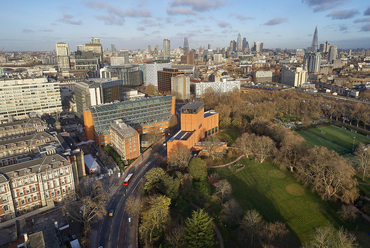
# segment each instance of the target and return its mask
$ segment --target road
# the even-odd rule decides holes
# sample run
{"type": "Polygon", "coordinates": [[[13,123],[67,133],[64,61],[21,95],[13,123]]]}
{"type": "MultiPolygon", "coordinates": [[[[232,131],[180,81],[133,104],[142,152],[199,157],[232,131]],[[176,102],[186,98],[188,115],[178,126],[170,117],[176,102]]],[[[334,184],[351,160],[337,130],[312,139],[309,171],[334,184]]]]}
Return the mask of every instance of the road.
{"type": "MultiPolygon", "coordinates": [[[[138,194],[139,189],[139,185],[147,171],[158,165],[159,157],[154,155],[154,151],[152,154],[146,158],[138,165],[130,169],[126,175],[130,173],[134,173],[134,178],[128,186],[122,186],[120,187],[107,208],[108,213],[110,209],[114,209],[114,216],[112,217],[106,216],[101,223],[98,240],[99,246],[103,246],[105,248],[114,248],[119,247],[121,248],[136,247],[136,225],[132,225],[128,220],[129,216],[124,210],[125,202],[128,196],[132,194],[138,194]]],[[[166,147],[160,145],[156,150],[161,156],[166,156],[166,147]]],[[[93,225],[96,227],[100,225],[93,225]]]]}

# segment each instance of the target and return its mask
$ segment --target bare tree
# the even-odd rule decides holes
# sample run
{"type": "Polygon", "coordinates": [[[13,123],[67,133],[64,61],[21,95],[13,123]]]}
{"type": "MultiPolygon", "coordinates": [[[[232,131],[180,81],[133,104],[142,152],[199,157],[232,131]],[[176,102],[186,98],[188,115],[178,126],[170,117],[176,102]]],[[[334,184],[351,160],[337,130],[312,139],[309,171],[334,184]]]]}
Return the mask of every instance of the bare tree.
{"type": "Polygon", "coordinates": [[[215,135],[207,137],[203,143],[208,152],[212,159],[213,160],[222,156],[223,152],[222,148],[220,144],[220,139],[216,136],[215,135]]]}
{"type": "Polygon", "coordinates": [[[175,168],[180,168],[187,167],[190,159],[191,159],[192,156],[190,150],[184,146],[180,144],[173,148],[168,158],[168,160],[170,167],[175,168]]]}
{"type": "Polygon", "coordinates": [[[261,163],[265,161],[266,159],[272,155],[275,148],[275,142],[270,138],[266,136],[256,136],[254,144],[253,152],[256,158],[261,163]]]}
{"type": "Polygon", "coordinates": [[[185,240],[186,232],[186,231],[184,227],[182,226],[179,226],[172,228],[170,231],[165,234],[165,239],[170,246],[176,248],[180,248],[185,247],[186,243],[186,238],[185,240]]]}
{"type": "Polygon", "coordinates": [[[102,219],[106,215],[105,204],[108,194],[104,190],[100,181],[96,181],[92,184],[87,181],[81,180],[78,192],[78,202],[66,202],[62,209],[62,214],[70,216],[73,219],[83,224],[85,230],[90,228],[90,223],[95,219],[102,219]]]}
{"type": "Polygon", "coordinates": [[[212,185],[213,185],[219,181],[220,177],[218,173],[216,172],[212,173],[212,174],[208,176],[208,182],[212,185]]]}
{"type": "Polygon", "coordinates": [[[221,180],[215,184],[214,185],[216,188],[216,196],[217,194],[220,198],[221,204],[223,204],[224,200],[231,195],[232,189],[231,184],[225,179],[223,180],[221,180]]]}
{"type": "Polygon", "coordinates": [[[370,162],[370,148],[362,143],[360,143],[355,152],[356,157],[355,158],[356,164],[356,168],[358,172],[362,174],[362,180],[366,179],[364,178],[368,176],[369,176],[370,162]]]}
{"type": "Polygon", "coordinates": [[[275,161],[279,163],[280,163],[281,167],[282,168],[286,169],[287,168],[292,172],[293,172],[297,165],[301,160],[305,153],[305,141],[302,137],[292,134],[286,135],[282,142],[279,151],[276,152],[275,161]]]}
{"type": "Polygon", "coordinates": [[[221,213],[220,211],[221,219],[222,219],[224,223],[228,223],[230,225],[236,225],[240,219],[243,213],[243,211],[241,207],[238,203],[234,198],[231,198],[231,199],[224,203],[222,206],[221,213]]]}
{"type": "Polygon", "coordinates": [[[316,233],[313,237],[309,244],[304,245],[305,248],[320,248],[324,247],[343,248],[352,248],[357,247],[356,240],[355,236],[347,231],[342,228],[344,227],[341,227],[339,231],[336,231],[334,227],[330,225],[326,225],[328,226],[319,227],[316,229],[316,233]]]}
{"type": "Polygon", "coordinates": [[[356,216],[357,211],[356,207],[352,205],[347,205],[343,204],[340,211],[338,211],[338,213],[341,217],[343,219],[346,221],[354,221],[356,219],[357,215],[356,216]]]}
{"type": "Polygon", "coordinates": [[[141,208],[141,201],[140,197],[137,197],[132,194],[127,199],[125,203],[125,207],[124,210],[129,213],[132,217],[135,217],[139,215],[141,208]]]}
{"type": "Polygon", "coordinates": [[[251,155],[253,154],[254,140],[256,136],[254,135],[256,134],[243,133],[241,136],[236,139],[234,146],[240,150],[244,155],[247,158],[251,155]]]}
{"type": "Polygon", "coordinates": [[[324,147],[317,147],[309,150],[309,151],[304,163],[298,169],[299,178],[305,182],[311,185],[313,190],[317,192],[325,200],[337,199],[337,198],[346,203],[353,203],[354,201],[359,195],[357,187],[357,180],[353,178],[356,173],[349,160],[340,156],[335,152],[324,147]]]}
{"type": "Polygon", "coordinates": [[[281,243],[284,237],[289,234],[289,230],[286,227],[284,223],[280,222],[275,222],[273,223],[265,223],[262,228],[259,229],[258,234],[259,237],[261,241],[264,245],[271,246],[271,245],[281,243]]]}
{"type": "Polygon", "coordinates": [[[253,239],[255,231],[259,228],[260,228],[263,222],[262,216],[255,210],[250,210],[246,211],[242,220],[240,224],[240,228],[247,233],[251,240],[251,246],[253,243],[253,239]]]}

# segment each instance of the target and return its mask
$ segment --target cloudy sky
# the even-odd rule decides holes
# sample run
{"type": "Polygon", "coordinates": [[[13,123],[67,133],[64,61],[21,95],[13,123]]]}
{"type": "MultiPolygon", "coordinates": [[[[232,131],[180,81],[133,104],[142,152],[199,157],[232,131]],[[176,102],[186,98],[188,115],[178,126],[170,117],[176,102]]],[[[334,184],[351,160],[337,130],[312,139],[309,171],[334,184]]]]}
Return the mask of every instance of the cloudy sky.
{"type": "Polygon", "coordinates": [[[91,37],[101,38],[104,50],[113,43],[119,49],[146,49],[149,45],[153,46],[158,45],[161,50],[164,38],[170,38],[172,49],[183,45],[183,37],[188,36],[190,48],[195,48],[211,44],[212,48],[229,46],[230,40],[236,40],[239,33],[249,41],[263,41],[266,48],[305,48],[311,45],[313,32],[317,24],[320,44],[329,41],[331,45],[336,45],[340,48],[356,48],[361,47],[370,48],[370,0],[253,0],[110,0],[102,1],[80,0],[65,0],[61,1],[51,0],[14,0],[1,3],[0,20],[2,24],[0,39],[0,50],[3,46],[5,51],[37,51],[54,50],[56,42],[65,42],[69,44],[72,51],[76,51],[76,45],[90,42],[91,37]]]}

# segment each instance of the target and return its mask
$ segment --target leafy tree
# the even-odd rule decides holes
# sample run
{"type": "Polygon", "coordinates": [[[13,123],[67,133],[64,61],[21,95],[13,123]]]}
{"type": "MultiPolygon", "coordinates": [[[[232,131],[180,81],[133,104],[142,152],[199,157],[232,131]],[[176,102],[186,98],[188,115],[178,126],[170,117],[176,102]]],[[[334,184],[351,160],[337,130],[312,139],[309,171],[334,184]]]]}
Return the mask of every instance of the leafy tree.
{"type": "Polygon", "coordinates": [[[212,159],[213,160],[221,157],[223,153],[223,149],[220,144],[220,140],[217,136],[213,135],[214,136],[208,136],[203,143],[204,146],[207,150],[212,159]]]}
{"type": "Polygon", "coordinates": [[[215,243],[214,242],[214,229],[212,223],[212,219],[207,213],[202,210],[204,209],[200,209],[192,212],[192,216],[186,220],[185,225],[186,223],[186,234],[187,246],[192,248],[195,247],[203,247],[205,248],[210,247],[214,247],[215,243]]]}
{"type": "Polygon", "coordinates": [[[154,168],[150,170],[145,174],[146,181],[143,188],[144,188],[145,191],[150,191],[154,189],[159,189],[162,179],[166,174],[166,172],[161,168],[154,168]]]}
{"type": "Polygon", "coordinates": [[[168,162],[171,168],[182,168],[188,166],[189,161],[192,157],[191,151],[183,145],[179,144],[173,148],[168,158],[168,162]]]}
{"type": "Polygon", "coordinates": [[[169,206],[171,202],[171,199],[165,196],[160,195],[158,196],[150,196],[147,203],[144,207],[141,220],[142,220],[139,229],[142,239],[147,243],[149,235],[149,243],[152,243],[153,239],[152,240],[153,231],[156,229],[163,229],[170,218],[169,211],[169,206]]]}
{"type": "Polygon", "coordinates": [[[247,233],[251,240],[251,245],[253,244],[253,240],[255,231],[262,226],[263,220],[261,215],[255,210],[249,210],[245,212],[245,213],[242,220],[241,219],[240,226],[241,230],[247,233]]]}
{"type": "Polygon", "coordinates": [[[161,183],[159,187],[160,192],[172,199],[176,199],[178,197],[180,184],[180,179],[178,178],[172,178],[172,177],[168,175],[163,175],[161,183]]]}
{"type": "Polygon", "coordinates": [[[369,176],[370,164],[370,148],[362,143],[360,143],[355,152],[356,157],[355,158],[356,164],[356,168],[358,172],[362,174],[362,180],[366,179],[364,178],[368,176],[369,176]]]}
{"type": "Polygon", "coordinates": [[[192,158],[189,164],[188,171],[189,173],[194,179],[199,180],[203,180],[207,178],[207,166],[205,161],[199,158],[192,158]]]}
{"type": "Polygon", "coordinates": [[[145,93],[149,95],[154,95],[156,91],[156,87],[152,84],[148,84],[145,89],[145,93]]]}

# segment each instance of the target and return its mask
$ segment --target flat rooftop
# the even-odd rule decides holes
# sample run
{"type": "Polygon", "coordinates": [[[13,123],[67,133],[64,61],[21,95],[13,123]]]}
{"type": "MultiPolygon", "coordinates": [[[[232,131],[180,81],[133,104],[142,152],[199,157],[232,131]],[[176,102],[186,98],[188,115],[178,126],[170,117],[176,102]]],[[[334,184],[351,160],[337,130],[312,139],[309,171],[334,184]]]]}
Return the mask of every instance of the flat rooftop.
{"type": "Polygon", "coordinates": [[[200,110],[204,108],[204,103],[202,102],[189,102],[180,109],[181,113],[188,114],[195,114],[199,112],[200,110]]]}
{"type": "Polygon", "coordinates": [[[170,141],[177,140],[186,140],[195,132],[193,131],[180,131],[173,137],[172,137],[170,141]]]}
{"type": "Polygon", "coordinates": [[[204,118],[206,118],[210,116],[214,115],[218,112],[212,111],[208,111],[204,113],[204,118]]]}

